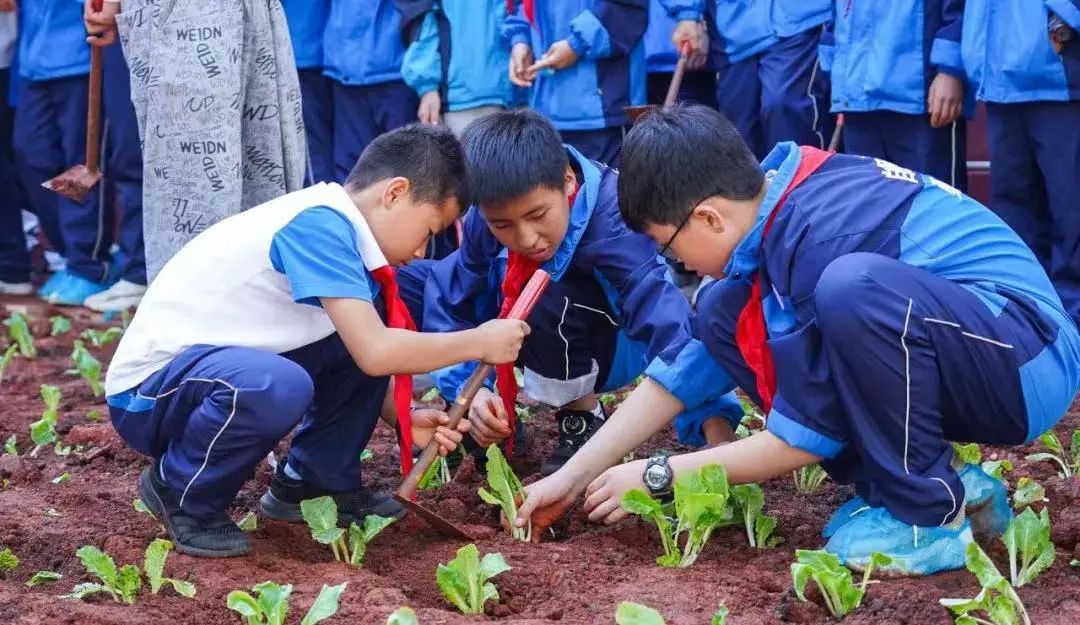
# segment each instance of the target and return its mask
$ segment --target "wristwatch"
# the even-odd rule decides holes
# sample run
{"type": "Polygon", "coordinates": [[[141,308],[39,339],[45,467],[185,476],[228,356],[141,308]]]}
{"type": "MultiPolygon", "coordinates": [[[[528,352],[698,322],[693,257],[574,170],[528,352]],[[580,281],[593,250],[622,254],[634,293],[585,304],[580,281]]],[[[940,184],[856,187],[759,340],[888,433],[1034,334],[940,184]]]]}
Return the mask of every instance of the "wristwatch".
{"type": "Polygon", "coordinates": [[[673,472],[670,466],[667,456],[659,455],[648,459],[642,478],[645,485],[651,495],[661,498],[666,497],[672,493],[673,472]]]}

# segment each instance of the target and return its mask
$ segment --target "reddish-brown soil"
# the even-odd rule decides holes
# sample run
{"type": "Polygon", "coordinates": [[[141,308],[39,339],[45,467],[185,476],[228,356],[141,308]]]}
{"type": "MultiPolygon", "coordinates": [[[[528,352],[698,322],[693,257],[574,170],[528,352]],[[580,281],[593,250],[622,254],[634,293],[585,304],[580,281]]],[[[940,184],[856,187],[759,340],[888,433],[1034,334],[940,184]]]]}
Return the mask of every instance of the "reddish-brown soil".
{"type": "MultiPolygon", "coordinates": [[[[106,409],[80,379],[65,375],[72,336],[38,339],[40,355],[35,361],[16,360],[3,381],[4,410],[0,417],[0,441],[15,432],[23,458],[0,457],[0,478],[10,481],[0,492],[0,545],[10,547],[23,562],[0,583],[0,624],[197,625],[241,622],[225,605],[226,593],[268,580],[295,585],[290,623],[297,623],[322,584],[349,582],[338,613],[327,624],[383,624],[388,614],[401,605],[413,606],[424,625],[471,622],[610,624],[619,601],[634,600],[658,608],[672,625],[705,625],[721,600],[730,608],[729,624],[831,623],[820,604],[798,602],[792,590],[789,570],[794,548],[821,548],[820,531],[831,513],[850,493],[830,482],[813,496],[796,493],[790,479],[778,478],[765,484],[767,512],[777,515],[784,544],[772,550],[750,550],[740,528],[719,530],[694,567],[684,570],[663,569],[653,563],[660,549],[653,528],[634,519],[608,528],[590,525],[576,512],[555,537],[540,545],[519,544],[497,531],[496,514],[475,495],[481,478],[467,460],[449,486],[422,495],[424,502],[476,532],[481,553],[500,551],[513,568],[496,579],[502,599],[483,616],[462,617],[440,595],[435,582],[435,566],[450,559],[460,544],[438,536],[416,519],[396,524],[375,540],[362,570],[334,562],[328,549],[311,541],[306,527],[262,520],[252,537],[253,554],[234,560],[205,560],[172,553],[165,568],[168,575],[193,581],[199,590],[196,600],[184,600],[168,590],[152,596],[145,587],[135,606],[121,606],[101,596],[83,602],[56,598],[87,578],[74,553],[79,546],[91,543],[108,551],[119,563],[142,562],[144,548],[159,532],[155,522],[132,509],[136,478],[148,460],[126,448],[106,423],[90,423],[87,413],[106,409]],[[28,425],[42,413],[38,390],[40,383],[58,384],[64,390],[59,430],[66,444],[85,446],[65,458],[48,449],[30,459],[28,425]],[[39,569],[63,573],[63,581],[30,589],[23,585],[39,569]],[[66,471],[73,479],[54,485],[51,480],[66,471]]],[[[1080,622],[1080,572],[1069,567],[1080,539],[1080,479],[1061,480],[1050,464],[1024,461],[1028,449],[984,449],[1015,461],[1011,482],[1026,474],[1046,484],[1059,554],[1053,568],[1019,591],[1036,625],[1073,625],[1080,622]]],[[[938,598],[974,596],[978,587],[972,575],[962,570],[922,579],[885,580],[872,586],[863,606],[843,620],[849,624],[943,625],[952,622],[938,598]]],[[[531,448],[513,460],[521,475],[531,478],[550,449],[554,428],[550,414],[539,412],[530,420],[531,448]]],[[[396,484],[397,475],[391,434],[382,427],[374,439],[367,483],[387,490],[396,484]]],[[[233,511],[235,519],[250,511],[268,482],[270,470],[264,463],[240,495],[233,511]]],[[[677,448],[670,435],[661,435],[638,452],[677,448]]],[[[1058,427],[1059,434],[1080,427],[1080,413],[1074,412],[1058,427]]],[[[999,543],[989,548],[1000,567],[1008,568],[999,543]]],[[[42,311],[36,311],[35,334],[47,334],[42,311]]],[[[92,320],[78,320],[77,332],[92,320]]]]}

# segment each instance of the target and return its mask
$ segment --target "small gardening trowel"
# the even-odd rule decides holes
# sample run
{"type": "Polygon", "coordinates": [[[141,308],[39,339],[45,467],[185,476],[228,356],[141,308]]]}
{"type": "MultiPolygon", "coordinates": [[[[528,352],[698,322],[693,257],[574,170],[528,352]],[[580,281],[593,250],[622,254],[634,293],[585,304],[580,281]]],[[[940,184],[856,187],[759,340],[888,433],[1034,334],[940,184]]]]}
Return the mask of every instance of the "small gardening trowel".
{"type": "MultiPolygon", "coordinates": [[[[426,447],[421,455],[394,494],[394,498],[408,510],[415,513],[429,523],[434,529],[447,536],[468,540],[476,540],[468,532],[421,505],[414,500],[418,484],[425,472],[439,456],[439,443],[433,439],[426,447]]],[[[467,381],[448,412],[449,421],[446,427],[454,429],[468,409],[474,397],[492,370],[491,365],[481,363],[467,381]]],[[[516,303],[507,316],[508,319],[526,320],[550,281],[550,275],[542,270],[537,270],[523,289],[516,303]]]]}
{"type": "MultiPolygon", "coordinates": [[[[680,54],[662,106],[667,107],[672,105],[676,102],[689,58],[690,54],[689,42],[684,42],[681,48],[680,54]]],[[[639,117],[652,110],[659,108],[655,105],[642,105],[640,106],[634,106],[624,107],[624,111],[630,119],[631,124],[635,123],[639,117]]]]}
{"type": "MultiPolygon", "coordinates": [[[[99,183],[102,177],[99,164],[101,104],[103,66],[102,47],[91,46],[91,66],[89,80],[86,149],[86,161],[84,165],[76,165],[59,175],[43,183],[42,186],[76,202],[82,202],[91,189],[99,183]]],[[[96,11],[102,11],[103,0],[95,0],[92,7],[96,11]]]]}

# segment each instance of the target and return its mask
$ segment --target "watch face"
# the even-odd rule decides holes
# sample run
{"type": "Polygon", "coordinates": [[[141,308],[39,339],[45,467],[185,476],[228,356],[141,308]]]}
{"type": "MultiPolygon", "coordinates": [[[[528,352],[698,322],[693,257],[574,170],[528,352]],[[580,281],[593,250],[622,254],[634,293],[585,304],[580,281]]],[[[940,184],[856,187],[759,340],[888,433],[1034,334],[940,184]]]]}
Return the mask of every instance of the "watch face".
{"type": "Polygon", "coordinates": [[[659,488],[664,486],[667,480],[667,472],[662,465],[653,465],[647,468],[644,480],[649,488],[659,488]]]}

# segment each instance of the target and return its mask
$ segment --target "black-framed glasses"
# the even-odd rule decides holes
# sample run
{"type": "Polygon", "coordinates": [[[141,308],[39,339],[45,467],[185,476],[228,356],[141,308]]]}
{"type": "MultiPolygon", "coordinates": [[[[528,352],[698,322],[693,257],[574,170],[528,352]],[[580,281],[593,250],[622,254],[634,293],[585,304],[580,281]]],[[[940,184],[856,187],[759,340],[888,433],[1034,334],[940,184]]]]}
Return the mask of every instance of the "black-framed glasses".
{"type": "Polygon", "coordinates": [[[695,209],[700,202],[696,202],[690,209],[679,225],[665,244],[660,249],[658,253],[667,260],[675,262],[679,260],[676,254],[669,249],[676,238],[688,223],[695,209]]]}

